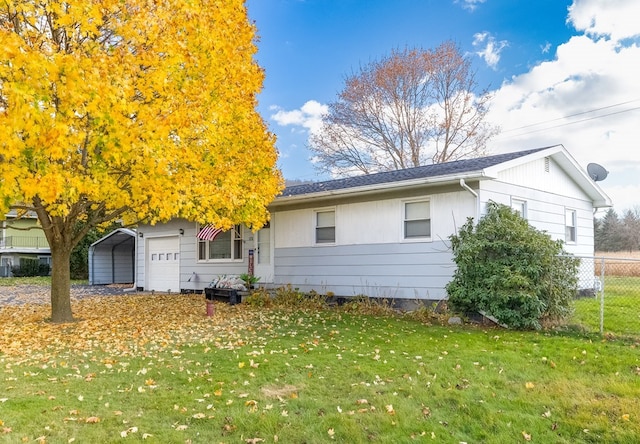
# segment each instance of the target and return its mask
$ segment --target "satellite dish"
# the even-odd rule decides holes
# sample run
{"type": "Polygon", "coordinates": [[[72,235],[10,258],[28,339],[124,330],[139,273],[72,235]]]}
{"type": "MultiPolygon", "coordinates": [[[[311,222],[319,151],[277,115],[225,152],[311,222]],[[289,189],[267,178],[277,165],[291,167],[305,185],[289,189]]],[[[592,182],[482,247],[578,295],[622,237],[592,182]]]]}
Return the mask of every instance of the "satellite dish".
{"type": "Polygon", "coordinates": [[[596,182],[606,179],[608,172],[605,168],[598,164],[594,163],[589,163],[587,166],[587,171],[592,180],[596,182]]]}

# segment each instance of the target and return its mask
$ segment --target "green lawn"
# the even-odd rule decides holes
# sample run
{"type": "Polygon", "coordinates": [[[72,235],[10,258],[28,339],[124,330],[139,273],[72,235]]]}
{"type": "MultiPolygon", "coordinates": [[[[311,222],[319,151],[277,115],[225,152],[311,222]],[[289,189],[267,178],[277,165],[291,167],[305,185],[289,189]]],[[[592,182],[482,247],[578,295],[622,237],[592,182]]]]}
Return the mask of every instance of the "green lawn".
{"type": "MultiPolygon", "coordinates": [[[[33,277],[0,277],[0,287],[5,286],[28,285],[38,285],[51,286],[51,276],[35,276],[33,277]]],[[[89,282],[86,280],[72,280],[71,283],[72,285],[77,284],[86,284],[89,282]]]]}
{"type": "MultiPolygon", "coordinates": [[[[605,279],[604,295],[604,333],[609,334],[640,337],[640,277],[624,277],[610,276],[605,279]]],[[[591,331],[600,332],[600,321],[601,301],[599,295],[597,297],[575,300],[575,315],[573,321],[591,331]]]]}
{"type": "Polygon", "coordinates": [[[406,316],[372,315],[353,307],[322,310],[288,310],[266,307],[216,305],[216,316],[206,318],[203,296],[179,295],[164,296],[130,295],[84,300],[73,306],[80,321],[70,325],[51,325],[42,320],[49,314],[46,306],[0,307],[0,442],[59,442],[258,443],[477,442],[492,443],[534,442],[547,443],[636,443],[640,438],[640,361],[637,344],[542,332],[517,332],[468,326],[461,327],[435,326],[406,316]]]}

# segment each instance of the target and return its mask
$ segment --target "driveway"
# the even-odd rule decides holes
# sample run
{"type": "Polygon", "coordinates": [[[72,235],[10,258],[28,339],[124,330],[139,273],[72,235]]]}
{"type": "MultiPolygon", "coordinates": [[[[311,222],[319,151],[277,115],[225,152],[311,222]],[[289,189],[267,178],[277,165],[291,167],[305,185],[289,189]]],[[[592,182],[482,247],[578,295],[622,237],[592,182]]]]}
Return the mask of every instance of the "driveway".
{"type": "MultiPolygon", "coordinates": [[[[29,303],[40,304],[50,304],[50,287],[38,285],[19,285],[17,286],[0,286],[0,306],[12,304],[17,305],[29,303]]],[[[93,286],[87,285],[71,285],[71,300],[79,300],[83,298],[95,296],[120,295],[125,294],[124,290],[132,287],[129,285],[97,285],[93,286]]]]}

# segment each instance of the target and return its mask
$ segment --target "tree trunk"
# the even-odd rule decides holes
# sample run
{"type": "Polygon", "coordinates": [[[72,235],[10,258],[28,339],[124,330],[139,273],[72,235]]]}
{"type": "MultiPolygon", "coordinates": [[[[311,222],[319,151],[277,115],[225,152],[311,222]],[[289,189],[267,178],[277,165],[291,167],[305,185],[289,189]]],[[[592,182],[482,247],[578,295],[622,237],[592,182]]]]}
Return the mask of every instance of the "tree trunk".
{"type": "Polygon", "coordinates": [[[72,313],[70,298],[70,264],[71,248],[65,245],[50,245],[52,256],[51,293],[51,321],[54,323],[64,323],[74,321],[72,313]]]}

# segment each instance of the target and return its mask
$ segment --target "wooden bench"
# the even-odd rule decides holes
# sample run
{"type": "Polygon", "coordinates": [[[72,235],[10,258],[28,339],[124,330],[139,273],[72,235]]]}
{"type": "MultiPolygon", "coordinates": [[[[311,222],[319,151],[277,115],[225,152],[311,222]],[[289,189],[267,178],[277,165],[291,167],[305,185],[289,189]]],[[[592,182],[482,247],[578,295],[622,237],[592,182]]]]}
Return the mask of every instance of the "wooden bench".
{"type": "Polygon", "coordinates": [[[205,294],[205,298],[208,300],[215,301],[213,300],[227,302],[231,305],[237,304],[241,302],[241,297],[238,290],[233,289],[229,288],[220,288],[206,287],[204,290],[205,294]]]}

